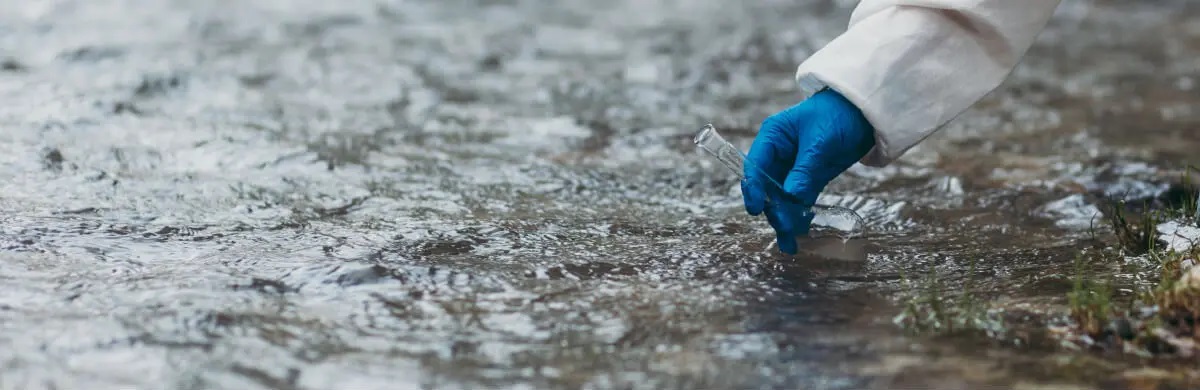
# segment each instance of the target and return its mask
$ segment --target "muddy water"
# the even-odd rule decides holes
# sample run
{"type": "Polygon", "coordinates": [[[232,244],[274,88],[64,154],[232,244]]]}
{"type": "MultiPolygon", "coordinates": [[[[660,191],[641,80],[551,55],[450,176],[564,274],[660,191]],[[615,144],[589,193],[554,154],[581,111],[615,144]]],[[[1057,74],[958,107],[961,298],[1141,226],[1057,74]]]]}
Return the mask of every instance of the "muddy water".
{"type": "Polygon", "coordinates": [[[742,213],[735,179],[690,145],[692,133],[710,121],[745,149],[760,118],[794,103],[793,66],[842,30],[853,2],[583,1],[311,1],[61,0],[0,3],[0,369],[1,388],[219,388],[223,389],[432,388],[1036,388],[1047,386],[1113,386],[1146,362],[1097,358],[1039,343],[911,336],[892,324],[904,275],[936,268],[953,290],[975,259],[977,283],[996,305],[1036,310],[1061,304],[1074,252],[1090,243],[1090,219],[1104,196],[1164,201],[1182,192],[1171,176],[1200,150],[1200,8],[1186,1],[1066,1],[1051,26],[1007,84],[902,161],[884,169],[855,168],[833,184],[821,202],[853,207],[871,222],[872,254],[863,262],[773,253],[769,226],[742,213]]]}

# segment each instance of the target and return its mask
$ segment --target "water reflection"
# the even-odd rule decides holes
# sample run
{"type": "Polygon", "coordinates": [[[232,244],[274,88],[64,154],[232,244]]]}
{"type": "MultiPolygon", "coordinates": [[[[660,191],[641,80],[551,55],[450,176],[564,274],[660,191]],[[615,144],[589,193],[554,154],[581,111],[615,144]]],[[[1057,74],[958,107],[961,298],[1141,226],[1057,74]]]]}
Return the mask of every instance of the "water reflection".
{"type": "Polygon", "coordinates": [[[1195,7],[1185,0],[1091,5],[1084,14],[1064,11],[1008,84],[903,161],[884,169],[855,168],[831,185],[819,202],[855,209],[872,229],[865,240],[805,242],[810,253],[784,257],[773,249],[770,226],[743,213],[736,183],[690,144],[694,124],[712,122],[745,151],[761,118],[793,102],[792,65],[843,28],[848,5],[829,2],[756,3],[623,1],[597,8],[593,2],[240,2],[236,4],[106,0],[0,3],[0,127],[0,280],[0,358],[4,388],[157,387],[202,388],[892,388],[904,385],[945,388],[1100,380],[1046,362],[1057,357],[972,341],[908,338],[890,323],[902,277],[936,269],[951,289],[962,284],[972,258],[988,298],[1038,306],[1062,297],[1061,278],[1087,234],[1079,222],[1107,194],[1161,202],[1189,192],[1168,176],[1199,146],[1189,132],[1195,96],[1185,79],[1196,56],[1195,7]]]}

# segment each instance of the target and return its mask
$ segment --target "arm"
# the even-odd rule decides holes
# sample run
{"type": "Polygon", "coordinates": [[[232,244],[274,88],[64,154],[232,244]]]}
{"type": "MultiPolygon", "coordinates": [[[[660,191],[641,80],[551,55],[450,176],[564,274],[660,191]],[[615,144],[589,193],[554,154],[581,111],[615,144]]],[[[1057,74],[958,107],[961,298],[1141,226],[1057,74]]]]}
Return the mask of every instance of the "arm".
{"type": "Polygon", "coordinates": [[[795,78],[806,95],[801,102],[765,119],[747,156],[742,192],[747,212],[752,215],[766,214],[767,220],[776,231],[781,252],[794,253],[797,249],[793,236],[807,233],[813,216],[806,212],[829,182],[857,162],[870,166],[886,166],[1003,83],[1046,24],[1061,0],[862,0],[852,15],[849,29],[800,65],[795,78]],[[768,177],[783,184],[782,190],[766,185],[768,177]]]}
{"type": "Polygon", "coordinates": [[[853,12],[848,30],[820,50],[798,67],[796,80],[807,97],[825,87],[838,91],[860,109],[874,128],[875,145],[860,162],[871,167],[887,165],[956,117],[1003,82],[1048,22],[1060,0],[863,0],[853,12]]]}

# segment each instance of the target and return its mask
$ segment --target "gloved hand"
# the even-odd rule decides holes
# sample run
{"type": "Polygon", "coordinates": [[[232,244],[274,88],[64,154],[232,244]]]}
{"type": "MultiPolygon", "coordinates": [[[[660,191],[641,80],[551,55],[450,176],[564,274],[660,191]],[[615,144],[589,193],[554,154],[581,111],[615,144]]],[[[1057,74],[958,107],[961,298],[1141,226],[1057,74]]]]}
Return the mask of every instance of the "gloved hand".
{"type": "Polygon", "coordinates": [[[807,234],[814,215],[809,210],[828,183],[866,155],[874,145],[874,129],[858,108],[836,91],[825,89],[798,104],[769,117],[763,123],[747,155],[742,191],[746,212],[756,216],[765,212],[767,219],[776,232],[779,249],[784,253],[795,254],[798,248],[794,236],[807,234]],[[782,190],[768,180],[764,173],[783,186],[782,190]]]}

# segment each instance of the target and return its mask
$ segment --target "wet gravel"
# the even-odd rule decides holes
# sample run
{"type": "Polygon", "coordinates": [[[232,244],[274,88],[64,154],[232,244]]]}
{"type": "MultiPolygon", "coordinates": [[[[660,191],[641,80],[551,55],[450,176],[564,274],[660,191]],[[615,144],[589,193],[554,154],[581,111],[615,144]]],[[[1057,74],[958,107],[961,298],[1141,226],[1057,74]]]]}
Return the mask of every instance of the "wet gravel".
{"type": "MultiPolygon", "coordinates": [[[[1064,285],[1040,277],[1067,272],[1101,200],[1111,196],[1153,202],[1194,194],[1175,179],[1199,149],[1200,6],[1181,0],[1127,2],[1067,1],[1011,80],[942,132],[887,169],[856,167],[832,184],[821,202],[854,208],[870,222],[871,255],[863,262],[774,253],[770,227],[743,214],[735,178],[691,146],[691,136],[708,122],[746,149],[760,119],[795,102],[794,66],[844,28],[852,1],[581,1],[307,1],[64,0],[0,2],[0,281],[0,388],[176,388],[180,389],[485,388],[1031,388],[1035,385],[1110,383],[1104,375],[1083,375],[1057,351],[992,342],[908,336],[892,323],[901,276],[935,267],[953,289],[975,260],[985,296],[995,302],[1061,304],[1064,285]]],[[[1142,364],[1124,361],[1114,371],[1142,364]]]]}

